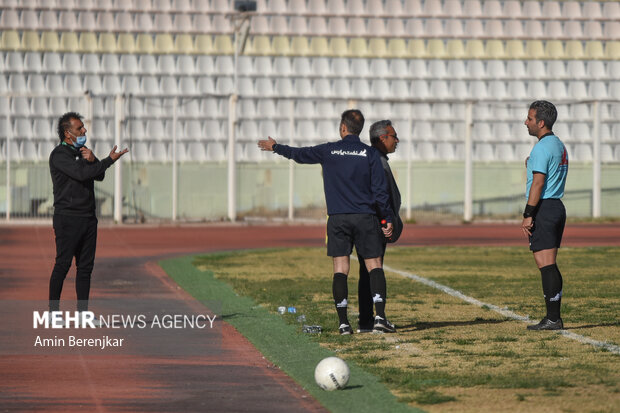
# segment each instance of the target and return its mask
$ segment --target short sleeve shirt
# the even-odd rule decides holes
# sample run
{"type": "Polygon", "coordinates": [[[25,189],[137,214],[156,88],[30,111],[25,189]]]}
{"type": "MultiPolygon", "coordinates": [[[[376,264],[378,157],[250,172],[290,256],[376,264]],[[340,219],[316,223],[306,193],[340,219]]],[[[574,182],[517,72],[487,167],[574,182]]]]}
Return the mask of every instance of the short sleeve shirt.
{"type": "Polygon", "coordinates": [[[541,199],[548,199],[553,198],[558,199],[563,198],[568,169],[568,154],[564,145],[558,137],[554,135],[547,135],[540,140],[534,147],[527,162],[527,171],[526,200],[529,196],[534,172],[542,173],[546,175],[541,197],[541,199]]]}

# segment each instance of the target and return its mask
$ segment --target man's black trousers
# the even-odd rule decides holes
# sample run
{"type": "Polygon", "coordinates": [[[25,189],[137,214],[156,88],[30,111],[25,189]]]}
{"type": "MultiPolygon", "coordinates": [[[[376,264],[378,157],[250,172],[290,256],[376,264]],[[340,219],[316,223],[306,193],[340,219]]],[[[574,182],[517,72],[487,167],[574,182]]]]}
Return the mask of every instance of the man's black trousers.
{"type": "MultiPolygon", "coordinates": [[[[358,253],[358,259],[360,268],[358,285],[359,315],[358,324],[363,327],[372,327],[374,321],[373,310],[374,306],[370,284],[370,276],[365,264],[364,257],[358,253]]],[[[383,253],[381,257],[382,264],[387,244],[383,242],[383,253]]]]}
{"type": "Polygon", "coordinates": [[[75,284],[79,311],[87,311],[91,276],[93,269],[96,249],[97,229],[97,220],[96,216],[88,217],[79,217],[55,214],[53,218],[53,226],[55,234],[56,248],[56,254],[55,265],[51,275],[49,289],[50,311],[58,311],[63,284],[74,257],[76,262],[77,271],[75,284]]]}

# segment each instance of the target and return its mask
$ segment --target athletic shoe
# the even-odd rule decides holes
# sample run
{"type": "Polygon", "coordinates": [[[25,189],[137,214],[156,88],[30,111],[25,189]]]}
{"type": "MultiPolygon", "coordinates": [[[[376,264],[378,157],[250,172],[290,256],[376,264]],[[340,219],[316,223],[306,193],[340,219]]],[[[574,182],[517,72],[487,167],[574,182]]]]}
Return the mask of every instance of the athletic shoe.
{"type": "Polygon", "coordinates": [[[340,335],[349,335],[353,334],[353,331],[350,325],[348,324],[341,324],[339,328],[339,331],[340,335]]]}
{"type": "Polygon", "coordinates": [[[63,328],[66,326],[63,318],[57,319],[57,321],[54,325],[54,319],[52,313],[52,311],[51,310],[48,314],[49,326],[51,328],[63,328]]]}
{"type": "Polygon", "coordinates": [[[373,328],[373,332],[377,332],[392,333],[396,332],[395,326],[386,319],[383,318],[379,316],[376,316],[373,328]]]}
{"type": "Polygon", "coordinates": [[[560,318],[555,322],[545,317],[539,323],[535,325],[531,325],[527,326],[527,330],[561,330],[564,328],[562,319],[560,318]]]}
{"type": "MultiPolygon", "coordinates": [[[[95,328],[100,328],[102,325],[101,321],[95,316],[94,317],[91,321],[90,321],[95,328]]],[[[89,327],[90,325],[86,323],[86,322],[85,318],[83,314],[81,314],[82,317],[81,326],[89,327]]]]}

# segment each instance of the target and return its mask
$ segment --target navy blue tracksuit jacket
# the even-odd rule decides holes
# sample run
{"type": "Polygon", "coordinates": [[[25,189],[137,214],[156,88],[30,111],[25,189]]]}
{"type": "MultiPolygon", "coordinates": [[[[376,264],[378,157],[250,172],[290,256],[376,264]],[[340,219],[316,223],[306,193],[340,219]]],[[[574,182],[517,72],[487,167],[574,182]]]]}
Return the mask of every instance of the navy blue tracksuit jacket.
{"type": "Polygon", "coordinates": [[[280,144],[275,145],[274,152],[287,158],[303,164],[322,164],[324,188],[328,214],[368,214],[377,215],[382,219],[392,222],[392,215],[390,207],[385,174],[378,151],[362,142],[357,135],[349,135],[337,142],[332,142],[310,147],[292,147],[280,144]]]}

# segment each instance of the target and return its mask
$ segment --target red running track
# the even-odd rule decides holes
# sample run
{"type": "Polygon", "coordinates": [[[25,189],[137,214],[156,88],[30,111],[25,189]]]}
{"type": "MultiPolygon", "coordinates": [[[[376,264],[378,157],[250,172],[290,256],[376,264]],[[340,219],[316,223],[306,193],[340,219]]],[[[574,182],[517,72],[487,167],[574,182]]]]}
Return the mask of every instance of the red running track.
{"type": "MultiPolygon", "coordinates": [[[[180,359],[156,357],[116,356],[66,356],[0,355],[0,405],[4,411],[157,411],[187,411],[316,412],[325,410],[291,379],[272,365],[242,336],[228,324],[222,323],[222,353],[215,355],[180,359]]],[[[100,227],[97,256],[91,291],[93,297],[164,297],[199,306],[190,295],[179,289],[154,262],[162,258],[193,253],[263,247],[324,246],[324,225],[295,225],[267,226],[217,225],[147,227],[100,227]]],[[[54,255],[53,232],[49,226],[1,226],[0,231],[0,297],[4,300],[46,300],[54,255]]],[[[407,226],[399,245],[449,245],[528,246],[517,224],[512,225],[407,226]]],[[[620,224],[608,225],[575,225],[567,227],[563,246],[620,245],[620,224]]],[[[65,287],[63,297],[73,298],[73,268],[65,287]]]]}

